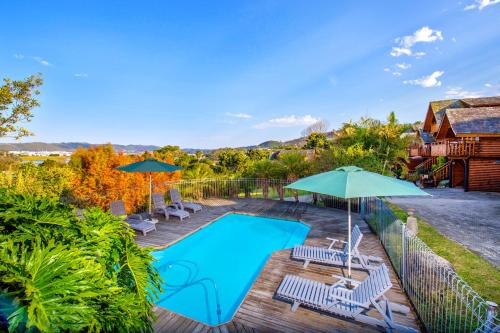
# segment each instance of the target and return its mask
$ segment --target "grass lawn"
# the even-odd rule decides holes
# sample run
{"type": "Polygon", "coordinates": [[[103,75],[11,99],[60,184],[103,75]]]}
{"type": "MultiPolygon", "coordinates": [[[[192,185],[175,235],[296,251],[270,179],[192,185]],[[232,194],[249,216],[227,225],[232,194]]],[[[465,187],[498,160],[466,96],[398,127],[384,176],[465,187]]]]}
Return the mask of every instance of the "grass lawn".
{"type": "MultiPolygon", "coordinates": [[[[437,254],[450,262],[460,277],[464,280],[477,292],[486,300],[490,300],[500,304],[500,270],[497,269],[489,262],[460,244],[448,238],[440,233],[431,225],[417,216],[418,222],[418,237],[423,241],[437,254]]],[[[400,220],[406,221],[407,215],[406,211],[394,204],[386,202],[400,220]]]]}

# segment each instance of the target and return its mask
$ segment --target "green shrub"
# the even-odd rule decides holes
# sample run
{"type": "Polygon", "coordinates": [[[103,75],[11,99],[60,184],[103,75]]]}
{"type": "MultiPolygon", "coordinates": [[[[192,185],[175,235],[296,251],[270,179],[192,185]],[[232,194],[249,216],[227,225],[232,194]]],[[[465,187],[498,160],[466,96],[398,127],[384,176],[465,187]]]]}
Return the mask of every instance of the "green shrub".
{"type": "Polygon", "coordinates": [[[70,331],[101,332],[152,331],[153,303],[161,287],[161,279],[152,263],[153,258],[148,249],[143,249],[134,243],[133,232],[119,219],[96,208],[83,211],[83,218],[78,218],[73,210],[56,200],[13,193],[0,189],[0,331],[6,330],[2,318],[7,321],[9,331],[32,331],[51,332],[70,331]]]}

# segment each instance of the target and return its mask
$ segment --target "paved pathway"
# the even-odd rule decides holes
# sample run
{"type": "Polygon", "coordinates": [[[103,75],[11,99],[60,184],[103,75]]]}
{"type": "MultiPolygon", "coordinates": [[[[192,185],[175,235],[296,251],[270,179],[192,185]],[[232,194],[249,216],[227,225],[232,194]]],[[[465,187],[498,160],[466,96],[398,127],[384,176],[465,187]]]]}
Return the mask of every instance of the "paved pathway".
{"type": "Polygon", "coordinates": [[[426,189],[433,197],[417,197],[393,198],[389,200],[405,209],[414,208],[417,214],[431,224],[446,236],[462,244],[471,250],[479,254],[500,269],[500,193],[472,192],[464,192],[460,189],[426,189]]]}

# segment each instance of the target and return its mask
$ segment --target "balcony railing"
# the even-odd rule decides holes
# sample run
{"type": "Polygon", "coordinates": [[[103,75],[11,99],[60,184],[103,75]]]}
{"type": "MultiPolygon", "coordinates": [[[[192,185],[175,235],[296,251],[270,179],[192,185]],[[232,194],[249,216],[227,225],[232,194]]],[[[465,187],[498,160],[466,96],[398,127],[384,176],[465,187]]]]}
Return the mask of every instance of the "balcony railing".
{"type": "Polygon", "coordinates": [[[431,155],[431,148],[429,144],[421,145],[417,144],[412,144],[408,150],[408,153],[410,157],[420,156],[423,157],[430,157],[431,155]]]}
{"type": "Polygon", "coordinates": [[[431,149],[431,156],[440,156],[459,157],[463,157],[474,156],[476,151],[477,145],[475,141],[469,140],[462,140],[458,141],[445,141],[433,143],[430,145],[431,149]]]}
{"type": "Polygon", "coordinates": [[[425,157],[435,157],[439,156],[458,157],[463,157],[474,156],[478,150],[479,142],[472,140],[460,140],[458,141],[441,141],[434,143],[421,145],[413,144],[409,147],[408,152],[409,156],[412,157],[418,156],[425,157]]]}

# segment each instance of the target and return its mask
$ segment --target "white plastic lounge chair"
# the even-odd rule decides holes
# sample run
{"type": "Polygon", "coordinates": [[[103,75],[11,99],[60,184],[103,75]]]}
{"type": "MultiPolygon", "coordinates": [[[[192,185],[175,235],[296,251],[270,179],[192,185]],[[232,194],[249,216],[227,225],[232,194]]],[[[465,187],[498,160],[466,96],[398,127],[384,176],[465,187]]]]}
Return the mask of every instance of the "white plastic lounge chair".
{"type": "Polygon", "coordinates": [[[169,190],[170,194],[170,197],[172,201],[173,204],[180,207],[180,209],[186,209],[190,210],[194,213],[195,213],[202,210],[202,206],[196,203],[192,202],[186,202],[181,200],[180,194],[178,190],[176,189],[171,189],[169,190]]]}
{"type": "MultiPolygon", "coordinates": [[[[338,239],[326,238],[332,242],[328,248],[300,245],[295,246],[292,253],[292,258],[299,260],[304,260],[304,269],[308,266],[310,262],[344,267],[347,265],[348,255],[348,243],[345,241],[339,241],[338,239]],[[344,242],[343,250],[337,250],[333,248],[336,242],[344,242]]],[[[358,247],[363,236],[358,225],[355,225],[352,230],[351,235],[351,267],[354,269],[360,269],[369,271],[379,266],[371,264],[374,262],[379,263],[384,262],[381,258],[359,254],[358,247]]]]}
{"type": "Polygon", "coordinates": [[[185,218],[189,218],[190,214],[183,209],[176,206],[166,206],[163,195],[162,193],[156,193],[152,194],[152,198],[154,206],[154,212],[158,214],[163,214],[167,220],[170,216],[174,216],[178,217],[181,221],[185,218]]]}
{"type": "Polygon", "coordinates": [[[312,280],[292,275],[286,275],[276,293],[277,298],[287,301],[292,302],[292,311],[295,311],[301,305],[327,313],[347,318],[363,323],[385,328],[389,332],[396,330],[404,332],[418,332],[414,329],[395,323],[393,317],[393,311],[407,315],[410,309],[403,305],[389,302],[384,295],[392,286],[386,264],[381,264],[362,282],[341,277],[339,281],[332,285],[328,285],[312,280]],[[379,319],[365,314],[372,306],[382,315],[383,319],[379,319]],[[352,290],[345,287],[348,282],[355,286],[352,290]]]}
{"type": "Polygon", "coordinates": [[[115,201],[110,204],[110,210],[113,215],[121,217],[124,217],[124,221],[128,223],[132,229],[142,232],[143,235],[146,235],[147,232],[154,231],[157,229],[155,223],[145,220],[143,220],[142,216],[138,214],[134,214],[129,216],[127,216],[125,208],[123,201],[119,200],[120,201],[115,201]]]}

